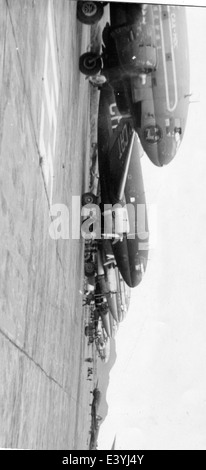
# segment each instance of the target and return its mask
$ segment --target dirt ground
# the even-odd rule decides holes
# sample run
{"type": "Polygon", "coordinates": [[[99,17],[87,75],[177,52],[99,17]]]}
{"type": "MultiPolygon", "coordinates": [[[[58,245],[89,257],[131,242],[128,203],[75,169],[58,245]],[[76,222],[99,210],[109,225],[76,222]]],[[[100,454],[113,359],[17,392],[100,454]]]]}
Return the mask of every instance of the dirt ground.
{"type": "MultiPolygon", "coordinates": [[[[87,366],[84,358],[92,354],[91,346],[87,347],[84,331],[85,318],[82,309],[82,295],[84,287],[83,258],[83,240],[79,239],[53,240],[49,234],[50,219],[49,212],[53,204],[65,204],[71,213],[73,195],[81,195],[83,190],[88,190],[90,146],[90,84],[78,70],[79,55],[85,51],[90,42],[90,27],[80,24],[76,18],[76,1],[63,0],[0,0],[0,216],[0,257],[0,447],[32,449],[86,449],[88,445],[88,432],[90,424],[89,407],[90,393],[93,383],[87,380],[87,366]]],[[[78,226],[78,215],[71,220],[78,226]]]]}

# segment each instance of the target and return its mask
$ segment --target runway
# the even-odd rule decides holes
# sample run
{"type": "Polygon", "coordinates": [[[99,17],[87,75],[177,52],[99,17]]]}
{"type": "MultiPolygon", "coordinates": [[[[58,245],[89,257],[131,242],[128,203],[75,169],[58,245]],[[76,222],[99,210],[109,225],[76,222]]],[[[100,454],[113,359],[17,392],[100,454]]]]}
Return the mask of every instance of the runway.
{"type": "Polygon", "coordinates": [[[0,274],[0,350],[1,354],[0,369],[0,447],[31,449],[86,449],[88,432],[90,426],[89,405],[91,383],[86,381],[87,369],[84,360],[88,350],[84,334],[84,315],[82,309],[82,296],[84,279],[83,266],[83,239],[53,240],[48,233],[51,222],[50,211],[53,204],[65,204],[71,212],[72,196],[78,196],[88,189],[90,148],[90,84],[78,70],[79,57],[90,43],[90,27],[80,24],[76,18],[76,1],[63,0],[0,0],[0,97],[0,202],[1,234],[0,251],[1,255],[0,274]]]}

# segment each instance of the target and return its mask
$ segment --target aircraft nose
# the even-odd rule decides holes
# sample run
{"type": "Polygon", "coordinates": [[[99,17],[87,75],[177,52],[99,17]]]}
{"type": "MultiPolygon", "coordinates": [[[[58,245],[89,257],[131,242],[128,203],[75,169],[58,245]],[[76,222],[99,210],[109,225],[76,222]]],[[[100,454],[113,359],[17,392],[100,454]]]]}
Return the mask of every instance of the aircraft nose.
{"type": "Polygon", "coordinates": [[[124,280],[129,287],[133,287],[133,283],[130,270],[129,271],[129,267],[128,269],[123,269],[125,270],[120,271],[124,280]]]}
{"type": "Polygon", "coordinates": [[[122,273],[124,280],[129,287],[133,288],[137,286],[142,281],[142,277],[143,277],[142,273],[135,270],[130,270],[130,271],[122,273]]]}
{"type": "Polygon", "coordinates": [[[145,143],[143,143],[143,147],[145,151],[145,152],[154,165],[159,167],[163,166],[163,163],[161,161],[158,147],[153,145],[145,145],[145,143]]]}
{"type": "Polygon", "coordinates": [[[135,287],[139,285],[142,280],[143,275],[142,274],[140,271],[136,271],[134,269],[131,273],[131,286],[129,287],[135,287]]]}
{"type": "Polygon", "coordinates": [[[166,165],[171,162],[173,158],[174,158],[177,151],[177,145],[175,140],[176,139],[171,136],[171,137],[166,136],[157,144],[152,144],[148,145],[148,143],[144,144],[143,144],[145,152],[154,165],[161,167],[164,165],[166,165]]]}
{"type": "Polygon", "coordinates": [[[175,140],[172,138],[169,139],[168,138],[166,144],[163,142],[159,144],[158,161],[159,159],[160,166],[166,165],[170,163],[173,159],[174,158],[177,151],[177,148],[175,140]]]}

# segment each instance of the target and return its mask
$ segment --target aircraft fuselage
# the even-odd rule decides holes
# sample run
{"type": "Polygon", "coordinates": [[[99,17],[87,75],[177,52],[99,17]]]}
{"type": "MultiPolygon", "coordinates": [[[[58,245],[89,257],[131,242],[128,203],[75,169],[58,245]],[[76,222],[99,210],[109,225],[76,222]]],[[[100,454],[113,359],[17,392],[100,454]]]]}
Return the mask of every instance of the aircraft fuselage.
{"type": "Polygon", "coordinates": [[[103,50],[103,60],[104,66],[103,71],[114,90],[116,102],[121,114],[126,115],[130,114],[132,119],[132,125],[137,132],[146,153],[155,165],[161,166],[170,162],[176,154],[182,140],[185,128],[189,103],[189,61],[186,16],[185,7],[170,5],[154,5],[110,2],[110,25],[107,24],[103,32],[103,39],[105,46],[103,50]]]}

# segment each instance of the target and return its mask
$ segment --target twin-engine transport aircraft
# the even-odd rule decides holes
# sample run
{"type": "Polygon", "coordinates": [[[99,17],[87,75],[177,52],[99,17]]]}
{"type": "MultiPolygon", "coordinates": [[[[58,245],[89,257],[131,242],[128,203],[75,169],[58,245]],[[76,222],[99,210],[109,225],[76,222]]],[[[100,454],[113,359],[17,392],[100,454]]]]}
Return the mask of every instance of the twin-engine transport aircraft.
{"type": "MultiPolygon", "coordinates": [[[[115,104],[113,90],[107,83],[102,89],[100,97],[99,107],[98,128],[98,155],[101,197],[100,207],[104,220],[104,227],[107,226],[107,218],[111,210],[106,208],[112,205],[112,211],[114,215],[115,233],[118,232],[117,226],[122,222],[122,231],[121,235],[110,242],[116,263],[123,278],[129,287],[136,287],[140,282],[146,268],[148,255],[148,244],[149,236],[145,194],[140,159],[141,151],[141,146],[136,135],[131,126],[130,120],[122,118],[117,112],[116,118],[119,123],[115,126],[111,109],[113,110],[115,104]],[[114,207],[118,208],[113,211],[114,207]]],[[[103,249],[107,256],[109,243],[104,234],[103,241],[103,249]]]]}
{"type": "MultiPolygon", "coordinates": [[[[103,46],[102,55],[98,56],[93,53],[87,53],[80,57],[80,70],[87,75],[97,74],[100,70],[113,88],[117,105],[122,115],[131,115],[131,126],[138,134],[145,152],[153,163],[159,167],[170,162],[176,154],[182,140],[186,124],[189,102],[189,61],[186,10],[184,6],[168,5],[136,4],[132,2],[115,2],[109,2],[110,14],[110,21],[103,31],[103,46]]],[[[78,2],[79,8],[83,6],[86,14],[86,4],[90,4],[90,20],[92,16],[91,8],[93,3],[95,8],[103,10],[103,6],[98,6],[97,2],[78,2]]]]}

